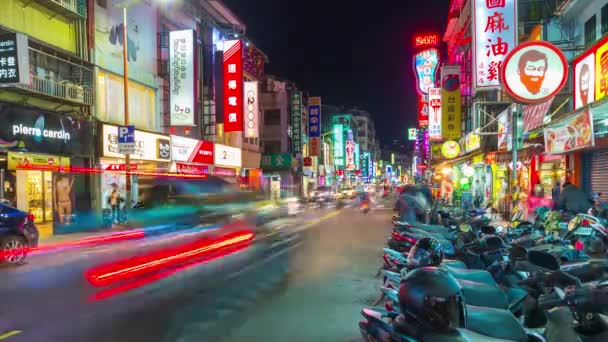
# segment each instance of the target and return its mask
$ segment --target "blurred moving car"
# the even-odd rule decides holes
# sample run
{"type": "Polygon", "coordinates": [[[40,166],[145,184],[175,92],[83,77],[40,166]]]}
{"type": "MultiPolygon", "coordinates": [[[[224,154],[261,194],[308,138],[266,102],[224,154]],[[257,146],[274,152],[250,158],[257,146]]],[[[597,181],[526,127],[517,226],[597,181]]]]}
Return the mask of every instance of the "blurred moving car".
{"type": "Polygon", "coordinates": [[[354,188],[350,187],[345,187],[340,190],[341,197],[347,199],[353,199],[356,197],[357,193],[357,192],[354,188]]]}
{"type": "Polygon", "coordinates": [[[335,197],[333,190],[329,187],[319,187],[315,190],[311,192],[310,201],[314,203],[321,204],[328,203],[334,201],[335,197]]]}
{"type": "Polygon", "coordinates": [[[23,264],[30,249],[37,247],[38,243],[39,233],[37,227],[34,222],[34,216],[9,205],[4,201],[0,201],[0,263],[5,263],[15,265],[23,264]]]}

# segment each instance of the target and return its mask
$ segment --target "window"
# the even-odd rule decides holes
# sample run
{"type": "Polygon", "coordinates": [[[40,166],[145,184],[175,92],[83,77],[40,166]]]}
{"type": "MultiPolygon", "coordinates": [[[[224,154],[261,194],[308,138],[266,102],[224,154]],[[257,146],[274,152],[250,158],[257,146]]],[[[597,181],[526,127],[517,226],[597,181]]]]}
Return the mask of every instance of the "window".
{"type": "Polygon", "coordinates": [[[264,144],[264,154],[268,154],[281,153],[281,142],[279,141],[265,141],[264,144]]]}
{"type": "Polygon", "coordinates": [[[281,123],[281,113],[280,109],[268,109],[264,111],[264,121],[265,125],[280,125],[281,123]]]}
{"type": "Polygon", "coordinates": [[[607,4],[603,6],[601,10],[601,31],[602,35],[606,34],[608,31],[608,4],[607,4]]]}
{"type": "Polygon", "coordinates": [[[584,27],[585,45],[588,46],[593,44],[596,40],[596,17],[594,14],[590,19],[585,22],[584,27]]]}

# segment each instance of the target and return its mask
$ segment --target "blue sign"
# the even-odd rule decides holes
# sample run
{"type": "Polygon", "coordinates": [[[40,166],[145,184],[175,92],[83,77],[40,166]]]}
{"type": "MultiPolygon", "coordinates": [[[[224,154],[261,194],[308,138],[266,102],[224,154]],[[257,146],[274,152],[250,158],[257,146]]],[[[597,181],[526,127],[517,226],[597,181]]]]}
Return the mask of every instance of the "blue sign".
{"type": "Polygon", "coordinates": [[[118,131],[118,143],[133,143],[135,142],[134,133],[135,129],[134,126],[130,125],[128,126],[119,126],[118,131]]]}
{"type": "Polygon", "coordinates": [[[308,107],[309,127],[309,137],[313,138],[314,137],[321,137],[321,105],[311,105],[308,107]]]}

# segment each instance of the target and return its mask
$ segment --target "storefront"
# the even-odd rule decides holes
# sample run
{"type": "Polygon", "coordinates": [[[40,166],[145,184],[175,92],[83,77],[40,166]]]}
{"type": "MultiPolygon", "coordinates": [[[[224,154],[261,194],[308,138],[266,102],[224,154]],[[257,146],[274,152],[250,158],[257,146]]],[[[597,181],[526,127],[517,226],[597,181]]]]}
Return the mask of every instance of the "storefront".
{"type": "Polygon", "coordinates": [[[0,103],[0,185],[0,197],[7,199],[19,209],[34,214],[36,223],[50,223],[41,226],[41,237],[52,235],[54,227],[51,223],[69,223],[76,212],[90,209],[91,199],[86,175],[75,176],[67,173],[71,166],[88,167],[91,153],[91,127],[89,122],[62,114],[9,104],[0,103]]]}
{"type": "Polygon", "coordinates": [[[219,177],[231,183],[237,184],[239,177],[242,164],[242,153],[241,149],[216,143],[214,146],[214,175],[219,177]]]}
{"type": "MultiPolygon", "coordinates": [[[[134,135],[135,145],[136,143],[135,153],[130,155],[131,161],[130,169],[153,174],[161,172],[165,173],[170,171],[171,163],[171,139],[169,135],[143,131],[139,130],[135,130],[134,135]]],[[[118,126],[108,124],[104,123],[100,123],[100,140],[99,167],[103,170],[111,171],[116,170],[125,170],[125,155],[118,153],[118,126]]],[[[101,198],[101,207],[106,207],[107,203],[106,199],[112,190],[114,184],[117,185],[120,193],[126,194],[126,183],[127,179],[124,173],[116,172],[105,172],[100,176],[101,198]]],[[[131,198],[133,204],[138,201],[138,176],[131,176],[131,198]]]]}
{"type": "Polygon", "coordinates": [[[171,149],[172,161],[170,171],[173,173],[195,175],[208,175],[213,174],[214,152],[214,143],[195,139],[172,135],[171,138],[171,149]]]}

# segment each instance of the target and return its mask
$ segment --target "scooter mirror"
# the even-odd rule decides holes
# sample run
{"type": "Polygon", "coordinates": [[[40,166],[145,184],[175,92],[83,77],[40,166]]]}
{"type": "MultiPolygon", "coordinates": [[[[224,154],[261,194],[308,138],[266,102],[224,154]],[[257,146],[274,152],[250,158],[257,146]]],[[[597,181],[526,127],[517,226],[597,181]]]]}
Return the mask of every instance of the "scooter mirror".
{"type": "Polygon", "coordinates": [[[503,226],[497,226],[495,229],[497,233],[503,233],[505,231],[505,227],[503,226]]]}
{"type": "Polygon", "coordinates": [[[549,253],[542,251],[534,250],[530,250],[527,257],[528,261],[533,265],[543,269],[551,271],[555,271],[560,270],[560,264],[558,259],[553,255],[549,253]]]}

